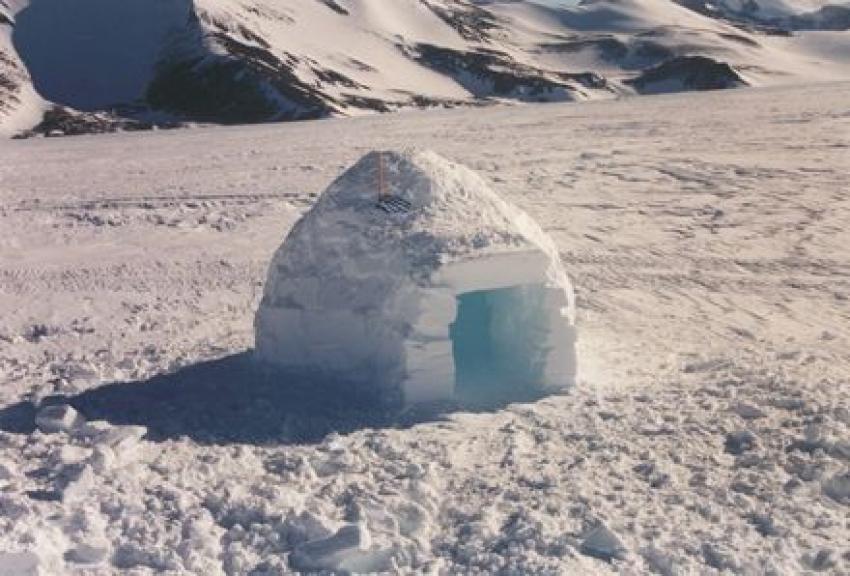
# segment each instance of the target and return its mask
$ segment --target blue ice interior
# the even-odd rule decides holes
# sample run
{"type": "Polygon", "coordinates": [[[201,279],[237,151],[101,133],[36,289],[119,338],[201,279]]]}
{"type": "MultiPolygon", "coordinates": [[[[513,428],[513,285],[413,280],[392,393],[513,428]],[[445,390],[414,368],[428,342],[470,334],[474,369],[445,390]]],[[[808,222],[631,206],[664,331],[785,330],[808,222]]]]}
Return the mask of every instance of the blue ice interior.
{"type": "Polygon", "coordinates": [[[457,296],[457,316],[450,328],[455,369],[455,400],[462,405],[477,408],[502,405],[508,402],[529,400],[539,396],[544,377],[547,354],[547,345],[550,320],[545,307],[545,288],[540,285],[522,285],[505,288],[469,292],[457,296]]]}

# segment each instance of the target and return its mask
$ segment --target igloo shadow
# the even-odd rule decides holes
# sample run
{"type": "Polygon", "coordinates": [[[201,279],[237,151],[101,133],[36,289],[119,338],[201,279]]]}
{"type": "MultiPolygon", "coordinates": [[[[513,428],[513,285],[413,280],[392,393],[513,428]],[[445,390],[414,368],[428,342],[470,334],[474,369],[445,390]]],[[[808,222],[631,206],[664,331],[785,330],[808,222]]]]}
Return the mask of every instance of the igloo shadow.
{"type": "Polygon", "coordinates": [[[250,351],[187,366],[170,373],[157,375],[145,380],[112,383],[69,397],[54,397],[47,399],[47,403],[68,403],[89,420],[103,420],[118,425],[141,425],[148,429],[147,439],[157,441],[186,437],[203,444],[247,443],[256,444],[300,444],[318,442],[331,433],[349,433],[360,429],[405,426],[415,422],[405,420],[399,412],[378,398],[343,381],[324,380],[318,374],[289,371],[269,372],[254,364],[250,351]]]}
{"type": "MultiPolygon", "coordinates": [[[[346,434],[366,429],[406,428],[417,424],[442,420],[463,407],[456,403],[438,403],[405,410],[375,389],[365,389],[345,380],[330,380],[319,374],[263,369],[253,361],[251,351],[184,367],[171,373],[157,375],[145,380],[111,383],[71,396],[55,396],[44,399],[41,405],[70,404],[88,420],[103,420],[115,425],[141,425],[148,429],[147,440],[161,441],[185,437],[202,444],[246,443],[264,445],[310,444],[320,442],[330,433],[346,434]]],[[[0,430],[11,433],[29,434],[36,429],[35,418],[38,408],[28,401],[0,407],[0,430]]],[[[499,402],[492,394],[479,402],[475,411],[497,410],[511,402],[532,401],[540,398],[526,389],[510,391],[499,402]]]]}

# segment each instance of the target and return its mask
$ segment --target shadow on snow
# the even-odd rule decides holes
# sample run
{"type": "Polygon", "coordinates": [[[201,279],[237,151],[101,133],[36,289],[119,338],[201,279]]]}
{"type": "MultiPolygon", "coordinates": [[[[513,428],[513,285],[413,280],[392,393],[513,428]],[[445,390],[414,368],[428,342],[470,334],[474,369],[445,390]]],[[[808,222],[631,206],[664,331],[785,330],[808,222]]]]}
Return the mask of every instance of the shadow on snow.
{"type": "MultiPolygon", "coordinates": [[[[148,428],[147,440],[157,441],[187,437],[199,443],[301,444],[318,442],[332,432],[343,434],[366,428],[404,428],[419,423],[444,419],[450,412],[462,408],[454,403],[403,411],[376,391],[369,391],[346,382],[323,380],[306,375],[270,373],[257,368],[249,351],[215,360],[203,362],[142,381],[108,384],[70,397],[56,396],[45,399],[44,404],[68,403],[90,420],[105,420],[115,425],[142,425],[148,428]]],[[[0,408],[0,431],[30,434],[35,428],[36,407],[28,401],[0,408]]],[[[543,396],[539,393],[528,390],[511,396],[495,395],[488,403],[475,405],[477,411],[497,410],[512,402],[535,401],[543,396]]]]}

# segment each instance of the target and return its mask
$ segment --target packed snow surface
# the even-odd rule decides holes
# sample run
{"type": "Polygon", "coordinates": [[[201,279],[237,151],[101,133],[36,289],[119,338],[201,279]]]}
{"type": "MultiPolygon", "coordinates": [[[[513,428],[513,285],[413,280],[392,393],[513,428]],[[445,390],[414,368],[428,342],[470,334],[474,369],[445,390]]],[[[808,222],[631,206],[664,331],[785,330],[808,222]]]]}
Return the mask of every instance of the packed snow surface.
{"type": "Polygon", "coordinates": [[[456,397],[456,386],[486,397],[487,388],[557,389],[572,384],[575,374],[574,296],[553,240],[524,212],[502,200],[479,175],[430,151],[370,152],[337,179],[295,225],[271,261],[265,292],[256,317],[256,353],[262,362],[307,378],[346,380],[404,404],[432,402],[456,397]]]}
{"type": "Polygon", "coordinates": [[[0,573],[65,575],[159,574],[274,574],[327,569],[447,574],[846,574],[850,569],[850,445],[850,195],[849,84],[665,96],[612,102],[408,114],[297,124],[0,143],[0,567],[0,573]],[[252,373],[253,320],[272,256],[294,223],[332,180],[368,151],[412,146],[430,149],[476,171],[498,195],[528,213],[554,241],[576,290],[579,368],[577,385],[565,394],[485,412],[413,417],[401,427],[342,392],[317,397],[309,382],[278,386],[252,373]]]}

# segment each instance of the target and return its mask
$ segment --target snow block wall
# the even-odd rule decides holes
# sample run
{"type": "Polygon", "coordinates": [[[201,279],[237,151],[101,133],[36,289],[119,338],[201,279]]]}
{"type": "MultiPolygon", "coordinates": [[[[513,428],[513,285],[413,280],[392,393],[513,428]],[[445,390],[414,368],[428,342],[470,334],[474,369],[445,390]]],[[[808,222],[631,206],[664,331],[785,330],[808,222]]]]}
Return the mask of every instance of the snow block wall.
{"type": "Polygon", "coordinates": [[[489,395],[521,388],[540,390],[564,388],[573,382],[576,370],[573,290],[560,261],[555,244],[527,214],[499,198],[478,175],[431,152],[370,152],[341,176],[319,198],[313,208],[298,221],[272,259],[262,302],[255,317],[256,357],[261,363],[284,371],[340,379],[387,394],[409,404],[455,399],[475,404],[489,395]],[[385,211],[378,205],[381,183],[402,209],[385,211]]]}

